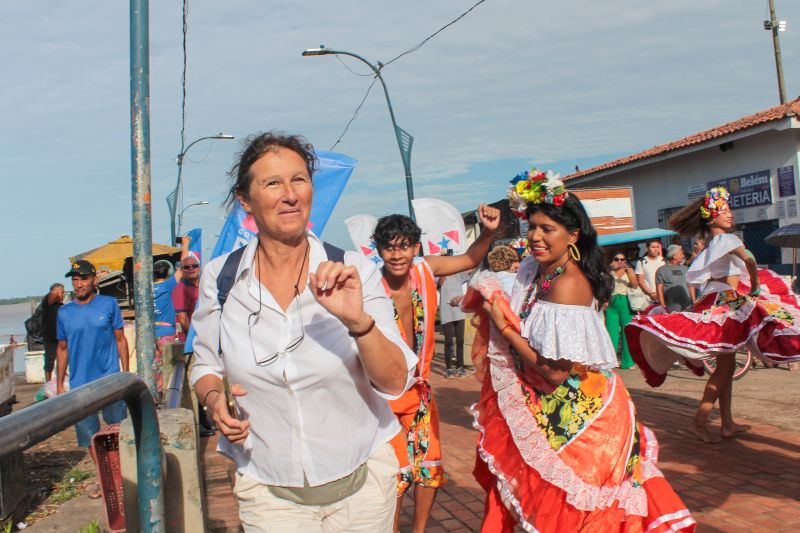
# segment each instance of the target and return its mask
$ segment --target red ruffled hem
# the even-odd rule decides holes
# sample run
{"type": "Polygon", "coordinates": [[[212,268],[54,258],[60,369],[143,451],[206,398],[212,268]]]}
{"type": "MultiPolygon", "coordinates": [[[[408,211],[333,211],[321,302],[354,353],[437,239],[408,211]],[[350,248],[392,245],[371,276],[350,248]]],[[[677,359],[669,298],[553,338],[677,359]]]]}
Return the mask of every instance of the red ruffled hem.
{"type": "Polygon", "coordinates": [[[487,493],[482,531],[488,533],[511,531],[517,525],[528,531],[538,531],[544,533],[570,531],[593,532],[629,532],[694,531],[696,523],[687,508],[655,466],[657,455],[657,442],[650,431],[643,431],[641,460],[649,463],[648,468],[651,474],[643,483],[647,504],[646,516],[628,514],[615,500],[609,507],[589,511],[579,510],[567,502],[568,494],[562,489],[542,479],[538,472],[526,464],[515,444],[505,420],[498,409],[496,395],[487,396],[485,389],[480,404],[474,407],[475,425],[480,432],[474,476],[487,493]]]}
{"type": "MultiPolygon", "coordinates": [[[[665,357],[674,358],[679,357],[698,375],[703,375],[700,359],[750,348],[754,355],[770,363],[779,364],[800,361],[800,310],[797,299],[784,280],[769,270],[759,271],[762,296],[750,300],[739,309],[720,313],[725,307],[714,307],[718,293],[709,293],[698,300],[690,311],[686,312],[637,316],[625,329],[629,350],[634,361],[642,371],[648,384],[654,387],[660,386],[666,378],[666,371],[662,368],[657,369],[652,366],[665,357]],[[641,336],[645,333],[651,335],[665,350],[653,348],[652,341],[646,355],[641,336]],[[689,353],[685,358],[680,352],[689,353]]],[[[740,283],[737,294],[747,294],[749,286],[740,283]]]]}

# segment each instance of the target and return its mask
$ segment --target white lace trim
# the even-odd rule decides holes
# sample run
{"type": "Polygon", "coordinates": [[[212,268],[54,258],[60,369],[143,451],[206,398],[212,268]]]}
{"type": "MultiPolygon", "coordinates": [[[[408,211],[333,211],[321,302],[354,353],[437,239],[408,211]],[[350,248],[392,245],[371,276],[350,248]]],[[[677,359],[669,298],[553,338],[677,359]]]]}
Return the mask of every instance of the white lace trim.
{"type": "Polygon", "coordinates": [[[531,347],[543,357],[553,360],[563,359],[589,366],[596,369],[609,369],[617,366],[617,358],[607,331],[598,312],[593,307],[558,304],[539,300],[533,306],[530,313],[521,325],[521,335],[527,339],[531,347]]]}
{"type": "MultiPolygon", "coordinates": [[[[506,422],[513,440],[525,463],[536,471],[543,480],[565,491],[567,502],[578,510],[591,511],[610,507],[615,501],[628,515],[647,516],[647,497],[643,487],[635,487],[632,483],[620,481],[616,486],[595,486],[584,481],[567,465],[562,461],[558,454],[550,445],[538,426],[535,419],[526,403],[508,344],[492,326],[488,348],[488,357],[493,388],[497,395],[498,407],[506,422]]],[[[471,280],[470,285],[487,297],[497,289],[497,279],[479,274],[471,280]]],[[[497,475],[494,460],[483,447],[483,432],[478,446],[482,459],[491,464],[490,469],[497,475]]],[[[478,411],[473,409],[475,427],[482,431],[478,411]]],[[[612,387],[616,386],[616,375],[611,375],[612,387]]],[[[509,491],[508,486],[500,486],[501,490],[509,491]]]]}
{"type": "Polygon", "coordinates": [[[473,427],[480,432],[480,438],[478,446],[478,452],[481,459],[486,463],[488,468],[497,479],[497,485],[504,503],[512,508],[520,526],[526,531],[533,533],[538,533],[538,531],[531,523],[527,521],[520,503],[511,489],[511,484],[507,479],[502,471],[496,467],[494,457],[484,449],[483,444],[485,433],[485,428],[478,422],[480,414],[477,408],[477,404],[473,404],[470,408],[473,418],[473,427]]]}
{"type": "MultiPolygon", "coordinates": [[[[521,335],[528,340],[531,347],[544,358],[555,360],[562,359],[586,365],[594,369],[610,369],[618,366],[616,354],[600,313],[595,307],[576,305],[568,305],[542,301],[538,301],[533,306],[530,313],[521,323],[521,335]]],[[[533,280],[538,269],[538,263],[530,257],[523,260],[517,275],[511,300],[511,306],[515,313],[519,314],[529,287],[533,280]]],[[[487,298],[497,290],[502,290],[502,284],[494,273],[483,271],[475,275],[470,281],[470,286],[479,291],[487,298]]]]}
{"type": "Polygon", "coordinates": [[[642,465],[642,477],[643,483],[648,480],[655,477],[663,477],[663,473],[657,467],[659,445],[656,436],[648,426],[642,425],[642,429],[644,433],[647,445],[645,451],[640,460],[642,465]]]}
{"type": "MultiPolygon", "coordinates": [[[[646,493],[642,487],[634,487],[630,482],[624,482],[620,485],[599,487],[590,484],[579,478],[572,469],[563,462],[556,451],[552,448],[538,426],[525,400],[520,386],[507,386],[518,379],[514,368],[500,362],[494,357],[490,359],[493,387],[497,393],[497,400],[499,409],[505,419],[516,446],[526,464],[535,470],[546,481],[564,490],[567,495],[566,501],[577,509],[587,511],[606,508],[618,500],[620,508],[633,515],[646,516],[647,512],[646,493]]],[[[493,330],[492,337],[496,336],[493,330]]]]}
{"type": "Polygon", "coordinates": [[[708,244],[707,248],[700,253],[691,265],[686,275],[687,283],[700,286],[712,278],[721,278],[729,276],[739,276],[742,281],[749,281],[749,275],[741,258],[729,254],[734,250],[745,245],[736,235],[727,233],[714,236],[708,244]]]}

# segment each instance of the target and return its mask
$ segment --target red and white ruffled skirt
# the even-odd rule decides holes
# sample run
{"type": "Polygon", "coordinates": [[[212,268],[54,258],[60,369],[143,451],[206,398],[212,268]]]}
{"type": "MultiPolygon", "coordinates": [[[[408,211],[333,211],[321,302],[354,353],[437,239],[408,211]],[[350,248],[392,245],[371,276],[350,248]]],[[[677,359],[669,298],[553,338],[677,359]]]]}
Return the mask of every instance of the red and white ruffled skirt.
{"type": "Polygon", "coordinates": [[[693,532],[697,523],[657,467],[658,445],[654,433],[637,421],[633,403],[621,379],[611,370],[597,370],[575,362],[566,380],[554,389],[531,369],[519,370],[508,343],[494,327],[483,309],[483,302],[497,303],[513,329],[519,332],[520,322],[491,274],[477,274],[471,281],[461,306],[475,311],[478,320],[472,354],[483,383],[480,401],[472,406],[473,424],[479,433],[474,474],[487,493],[482,533],[511,532],[518,526],[529,532],[555,533],[578,531],[585,533],[625,532],[632,533],[693,532]]]}
{"type": "Polygon", "coordinates": [[[748,294],[750,287],[742,282],[736,290],[728,285],[717,282],[709,282],[703,295],[695,302],[690,311],[642,315],[637,316],[625,329],[631,355],[644,374],[649,385],[656,387],[662,384],[671,365],[679,358],[695,371],[700,368],[700,361],[720,354],[749,349],[756,356],[767,362],[779,364],[800,361],[800,302],[783,279],[772,271],[759,269],[761,294],[755,297],[748,294]]]}
{"type": "Polygon", "coordinates": [[[594,371],[577,364],[565,383],[550,393],[542,393],[529,385],[513,370],[494,360],[486,377],[480,402],[473,406],[474,425],[480,432],[474,476],[488,493],[482,529],[484,533],[510,532],[517,525],[530,532],[667,532],[694,531],[696,521],[657,467],[658,443],[652,431],[636,421],[634,406],[621,379],[612,371],[594,371]],[[500,373],[514,381],[496,391],[497,386],[504,381],[500,373]]]}

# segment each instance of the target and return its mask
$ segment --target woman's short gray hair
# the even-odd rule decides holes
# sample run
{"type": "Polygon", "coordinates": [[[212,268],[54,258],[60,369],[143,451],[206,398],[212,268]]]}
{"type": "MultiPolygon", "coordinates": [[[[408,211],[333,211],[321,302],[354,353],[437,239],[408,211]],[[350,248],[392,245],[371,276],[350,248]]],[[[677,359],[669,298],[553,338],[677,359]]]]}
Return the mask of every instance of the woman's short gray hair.
{"type": "Polygon", "coordinates": [[[666,255],[667,260],[668,259],[672,259],[678,252],[682,250],[682,249],[681,245],[677,244],[673,244],[668,247],[666,255]]]}

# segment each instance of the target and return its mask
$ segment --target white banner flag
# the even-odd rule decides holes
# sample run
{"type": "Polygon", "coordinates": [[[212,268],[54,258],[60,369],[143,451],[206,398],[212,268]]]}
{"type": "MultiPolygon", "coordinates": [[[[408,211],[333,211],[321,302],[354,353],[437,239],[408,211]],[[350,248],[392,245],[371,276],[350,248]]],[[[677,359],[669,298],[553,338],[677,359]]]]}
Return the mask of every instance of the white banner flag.
{"type": "Polygon", "coordinates": [[[355,250],[359,251],[366,257],[378,265],[382,265],[382,261],[376,249],[372,236],[378,219],[372,215],[362,214],[349,217],[344,221],[347,227],[351,239],[355,247],[355,250]]]}
{"type": "Polygon", "coordinates": [[[412,200],[417,223],[423,231],[421,239],[424,255],[438,255],[447,250],[452,250],[452,255],[460,255],[466,251],[466,234],[464,222],[459,211],[452,205],[444,201],[431,198],[420,198],[412,200]]]}

